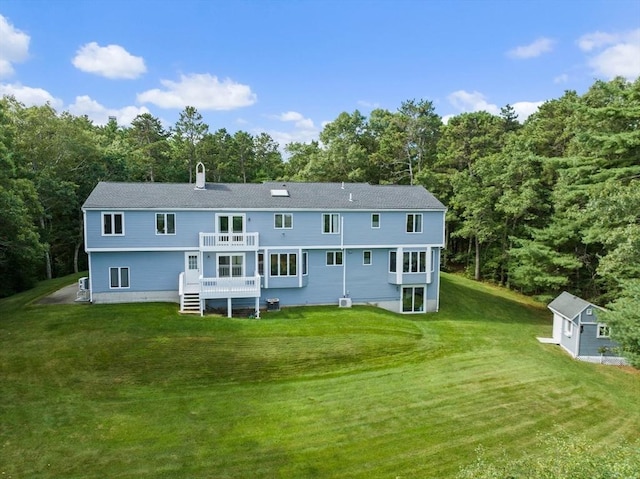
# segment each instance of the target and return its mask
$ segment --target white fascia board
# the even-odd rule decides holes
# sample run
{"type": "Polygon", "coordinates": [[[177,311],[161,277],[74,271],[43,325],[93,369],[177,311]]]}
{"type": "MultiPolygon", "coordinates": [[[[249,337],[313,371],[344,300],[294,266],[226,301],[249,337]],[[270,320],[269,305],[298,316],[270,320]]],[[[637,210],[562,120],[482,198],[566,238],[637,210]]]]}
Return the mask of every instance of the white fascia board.
{"type": "Polygon", "coordinates": [[[579,313],[575,316],[572,318],[567,317],[567,316],[560,312],[549,306],[546,307],[553,312],[553,313],[558,315],[561,317],[570,321],[572,321],[581,313],[579,313]]]}
{"type": "Polygon", "coordinates": [[[257,249],[282,250],[292,250],[296,249],[309,250],[318,250],[329,249],[334,250],[345,249],[395,249],[399,248],[408,249],[417,249],[424,250],[428,248],[441,248],[444,246],[435,244],[416,243],[414,244],[345,244],[341,246],[340,244],[314,245],[306,245],[276,246],[272,245],[266,246],[261,246],[257,249]]]}
{"type": "MultiPolygon", "coordinates": [[[[395,249],[399,248],[408,249],[413,249],[442,248],[442,245],[436,244],[415,243],[413,244],[351,244],[341,246],[332,244],[320,245],[295,245],[277,246],[271,245],[258,247],[258,249],[281,250],[324,250],[329,249],[333,250],[340,249],[395,249]]],[[[165,247],[130,247],[112,248],[102,247],[85,249],[86,253],[95,252],[157,252],[188,251],[199,251],[198,246],[189,245],[187,246],[165,247]]]]}
{"type": "Polygon", "coordinates": [[[99,253],[110,252],[172,252],[176,251],[187,252],[198,252],[200,248],[192,246],[184,246],[182,247],[152,247],[110,248],[87,248],[86,251],[88,253],[95,252],[99,253]]]}
{"type": "Polygon", "coordinates": [[[376,208],[372,207],[344,208],[317,208],[285,207],[253,208],[239,207],[235,208],[213,207],[200,208],[196,207],[113,207],[105,205],[98,207],[82,207],[82,211],[111,211],[115,210],[132,211],[172,211],[217,212],[243,212],[247,213],[256,212],[283,212],[281,211],[301,212],[396,212],[400,213],[405,212],[435,212],[440,211],[446,214],[447,208],[376,208]]]}

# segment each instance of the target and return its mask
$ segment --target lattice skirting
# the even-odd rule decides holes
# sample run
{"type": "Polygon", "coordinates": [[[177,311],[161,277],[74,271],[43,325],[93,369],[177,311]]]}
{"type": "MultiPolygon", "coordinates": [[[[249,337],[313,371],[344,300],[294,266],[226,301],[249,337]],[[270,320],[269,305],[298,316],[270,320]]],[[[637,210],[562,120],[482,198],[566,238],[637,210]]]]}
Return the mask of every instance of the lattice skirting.
{"type": "Polygon", "coordinates": [[[591,363],[603,364],[608,365],[623,366],[628,365],[625,358],[612,356],[602,356],[604,357],[596,356],[579,356],[575,359],[591,363]]]}

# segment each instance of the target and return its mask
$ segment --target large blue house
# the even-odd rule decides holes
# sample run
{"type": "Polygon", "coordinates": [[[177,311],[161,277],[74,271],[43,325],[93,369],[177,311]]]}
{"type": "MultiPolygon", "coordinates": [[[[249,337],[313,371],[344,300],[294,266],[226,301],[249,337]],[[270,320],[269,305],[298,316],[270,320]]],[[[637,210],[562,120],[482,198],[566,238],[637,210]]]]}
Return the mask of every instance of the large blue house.
{"type": "Polygon", "coordinates": [[[89,260],[89,282],[90,300],[95,303],[157,301],[177,301],[182,312],[224,309],[230,316],[233,309],[246,308],[255,311],[274,306],[333,304],[345,307],[355,304],[372,304],[395,312],[420,313],[438,310],[440,254],[444,244],[445,206],[423,187],[337,183],[210,184],[205,182],[204,166],[198,164],[196,184],[139,183],[100,182],[83,205],[86,250],[89,260]]]}

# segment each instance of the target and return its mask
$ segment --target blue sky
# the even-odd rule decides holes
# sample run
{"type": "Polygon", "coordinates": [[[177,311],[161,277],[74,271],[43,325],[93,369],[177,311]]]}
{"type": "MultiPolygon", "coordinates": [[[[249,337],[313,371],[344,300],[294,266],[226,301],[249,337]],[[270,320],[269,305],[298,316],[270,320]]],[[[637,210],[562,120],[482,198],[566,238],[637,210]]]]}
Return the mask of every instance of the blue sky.
{"type": "Polygon", "coordinates": [[[485,0],[419,1],[395,0],[239,1],[1,0],[0,5],[0,94],[11,94],[27,105],[53,104],[57,111],[88,115],[96,124],[103,124],[113,115],[125,126],[139,113],[149,112],[171,127],[185,106],[196,106],[212,132],[223,127],[229,131],[268,132],[279,144],[315,139],[325,123],[334,120],[342,111],[369,114],[374,107],[395,111],[405,99],[432,100],[438,113],[445,118],[462,112],[484,110],[494,113],[509,102],[524,120],[543,101],[560,97],[566,89],[584,93],[596,78],[607,80],[619,74],[631,80],[640,76],[640,0],[485,0]]]}

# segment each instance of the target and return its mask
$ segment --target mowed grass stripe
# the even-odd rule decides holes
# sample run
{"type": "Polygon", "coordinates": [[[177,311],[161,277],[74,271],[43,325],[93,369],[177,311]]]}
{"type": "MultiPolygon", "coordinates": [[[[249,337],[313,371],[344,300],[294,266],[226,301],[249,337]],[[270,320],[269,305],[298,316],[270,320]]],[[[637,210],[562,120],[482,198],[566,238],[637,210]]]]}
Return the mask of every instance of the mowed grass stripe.
{"type": "Polygon", "coordinates": [[[476,446],[483,445],[491,458],[504,447],[510,455],[535,450],[538,433],[560,431],[583,433],[605,446],[621,437],[633,437],[640,428],[638,376],[622,370],[575,362],[553,346],[539,344],[534,337],[551,333],[550,315],[541,306],[512,293],[444,275],[441,313],[424,317],[395,315],[373,308],[291,308],[258,320],[178,316],[172,304],[16,308],[13,297],[9,313],[1,307],[0,393],[6,399],[0,407],[3,420],[0,430],[0,469],[15,476],[42,477],[450,477],[474,459],[476,446]]]}

